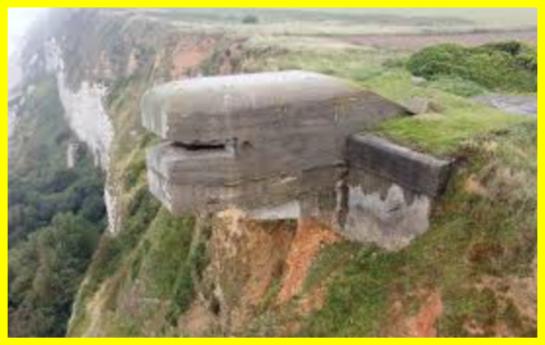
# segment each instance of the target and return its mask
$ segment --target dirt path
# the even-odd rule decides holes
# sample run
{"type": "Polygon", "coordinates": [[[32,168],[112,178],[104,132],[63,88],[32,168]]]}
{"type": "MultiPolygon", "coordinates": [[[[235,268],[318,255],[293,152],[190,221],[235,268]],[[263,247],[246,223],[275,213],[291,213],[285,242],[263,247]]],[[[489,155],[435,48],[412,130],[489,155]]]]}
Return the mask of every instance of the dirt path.
{"type": "Polygon", "coordinates": [[[450,43],[456,43],[469,46],[473,46],[495,41],[518,40],[530,43],[535,45],[537,36],[535,30],[523,31],[506,31],[484,32],[452,33],[405,34],[370,34],[347,36],[338,39],[354,44],[359,45],[371,46],[379,48],[386,48],[404,50],[415,50],[424,47],[436,44],[449,42],[450,43]]]}

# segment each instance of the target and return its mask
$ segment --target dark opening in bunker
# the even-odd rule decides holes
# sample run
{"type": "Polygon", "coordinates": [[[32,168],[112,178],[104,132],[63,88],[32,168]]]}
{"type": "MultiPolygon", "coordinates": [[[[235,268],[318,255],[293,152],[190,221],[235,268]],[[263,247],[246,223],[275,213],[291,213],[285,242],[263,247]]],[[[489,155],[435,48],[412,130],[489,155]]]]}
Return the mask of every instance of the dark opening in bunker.
{"type": "Polygon", "coordinates": [[[226,143],[218,142],[196,142],[188,143],[176,142],[172,144],[176,147],[178,147],[183,148],[189,151],[200,151],[225,150],[226,148],[226,143]]]}

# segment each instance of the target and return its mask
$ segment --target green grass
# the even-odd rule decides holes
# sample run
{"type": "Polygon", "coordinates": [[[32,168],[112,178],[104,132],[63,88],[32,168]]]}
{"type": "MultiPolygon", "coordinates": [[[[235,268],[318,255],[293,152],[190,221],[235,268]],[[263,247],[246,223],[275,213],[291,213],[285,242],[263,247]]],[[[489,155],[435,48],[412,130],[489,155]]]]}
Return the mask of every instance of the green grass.
{"type": "Polygon", "coordinates": [[[325,49],[323,50],[306,48],[301,48],[287,49],[289,46],[277,46],[278,42],[272,41],[273,47],[267,50],[265,43],[260,43],[259,48],[245,47],[249,55],[241,65],[241,70],[246,72],[297,69],[308,70],[354,80],[359,81],[378,75],[384,71],[384,67],[382,64],[393,56],[389,53],[363,49],[325,49]]]}
{"type": "Polygon", "coordinates": [[[182,267],[188,264],[188,260],[189,248],[191,243],[194,221],[191,217],[186,217],[178,218],[171,215],[167,210],[163,208],[159,212],[147,232],[146,236],[146,240],[149,244],[149,248],[144,257],[140,269],[140,275],[145,276],[150,286],[150,291],[157,296],[170,296],[175,289],[180,270],[185,271],[182,267]]]}
{"type": "Polygon", "coordinates": [[[426,86],[444,91],[458,96],[467,97],[476,96],[487,92],[488,90],[484,87],[475,82],[468,80],[455,76],[441,75],[437,75],[432,81],[428,82],[426,86]]]}
{"type": "Polygon", "coordinates": [[[407,68],[415,75],[424,77],[432,80],[442,76],[451,76],[470,80],[488,89],[519,92],[535,92],[537,87],[537,52],[535,48],[515,41],[489,44],[469,48],[454,44],[443,44],[425,48],[411,56],[407,63],[407,68]]]}
{"type": "Polygon", "coordinates": [[[418,97],[430,100],[442,108],[441,113],[428,113],[415,116],[392,119],[380,124],[376,132],[395,141],[421,150],[440,155],[455,154],[460,144],[469,139],[494,132],[503,131],[517,124],[534,122],[532,118],[508,115],[496,109],[489,107],[430,86],[417,86],[412,84],[410,74],[402,69],[393,69],[374,78],[365,81],[363,85],[390,99],[403,103],[412,97],[418,97]]]}
{"type": "Polygon", "coordinates": [[[387,313],[392,297],[398,296],[402,301],[417,289],[437,289],[441,294],[445,310],[438,322],[439,336],[468,336],[464,323],[472,319],[489,334],[493,334],[493,326],[502,323],[510,324],[515,334],[526,335],[535,334],[535,326],[525,322],[511,302],[490,289],[476,289],[481,277],[488,276],[503,278],[531,275],[531,263],[536,254],[536,127],[535,123],[516,125],[500,134],[489,134],[479,139],[474,139],[462,147],[467,163],[460,167],[446,194],[434,213],[429,231],[417,239],[408,247],[398,252],[391,252],[343,243],[332,245],[322,252],[313,267],[307,281],[308,286],[330,278],[329,292],[324,308],[311,316],[302,331],[302,335],[317,336],[379,336],[388,324],[387,313]],[[488,198],[464,191],[464,182],[473,173],[491,193],[488,198]],[[494,151],[488,151],[483,143],[494,141],[498,145],[494,151]],[[516,180],[500,172],[507,167],[515,173],[516,180]]]}
{"type": "Polygon", "coordinates": [[[448,110],[448,113],[440,114],[435,117],[423,115],[388,121],[384,122],[377,128],[377,132],[400,143],[411,146],[420,150],[440,155],[455,155],[458,148],[464,141],[486,133],[496,132],[505,130],[516,124],[528,122],[528,119],[506,115],[485,107],[477,107],[448,110]]]}
{"type": "MultiPolygon", "coordinates": [[[[195,267],[201,268],[204,254],[202,249],[197,249],[195,255],[191,256],[190,247],[193,236],[194,221],[192,217],[174,217],[164,208],[157,209],[157,201],[144,189],[140,196],[135,197],[135,204],[132,208],[132,215],[128,216],[123,229],[116,237],[103,237],[87,276],[87,280],[80,290],[75,317],[71,324],[70,335],[76,335],[84,331],[89,317],[81,307],[87,304],[107,278],[112,278],[106,292],[106,307],[111,318],[104,330],[110,334],[125,335],[136,330],[128,326],[144,323],[150,312],[146,307],[137,312],[125,313],[118,301],[119,296],[126,296],[132,293],[130,289],[133,284],[141,284],[143,297],[163,301],[169,304],[168,310],[164,312],[164,325],[175,325],[178,317],[188,308],[194,293],[194,288],[191,272],[195,267]]],[[[140,329],[137,334],[142,334],[140,329]]]]}
{"type": "Polygon", "coordinates": [[[177,317],[188,308],[193,297],[194,288],[191,273],[194,262],[190,256],[190,247],[193,236],[194,222],[193,217],[174,217],[165,209],[161,209],[151,226],[146,235],[145,242],[149,247],[144,254],[136,278],[146,282],[148,294],[156,298],[171,299],[171,306],[166,317],[172,325],[176,325],[177,317]]]}
{"type": "MultiPolygon", "coordinates": [[[[295,36],[310,35],[354,35],[381,32],[451,32],[455,30],[472,31],[470,30],[536,28],[536,9],[494,9],[478,10],[462,8],[436,9],[409,8],[397,9],[370,8],[360,9],[333,8],[321,9],[317,8],[299,9],[262,9],[256,8],[234,9],[229,8],[220,10],[202,9],[138,9],[138,15],[149,16],[157,21],[178,24],[181,30],[193,33],[197,30],[201,32],[211,32],[224,34],[251,35],[291,34],[295,36]],[[256,16],[260,23],[249,25],[243,24],[242,20],[247,15],[256,16]]],[[[136,11],[133,9],[111,9],[120,12],[136,11]]]]}
{"type": "Polygon", "coordinates": [[[401,263],[402,255],[389,255],[372,248],[363,250],[360,246],[345,243],[334,245],[322,255],[331,255],[328,251],[351,253],[351,258],[348,262],[344,261],[346,265],[340,274],[334,273],[327,296],[326,305],[307,320],[306,326],[300,335],[307,336],[377,336],[379,328],[383,321],[387,317],[388,287],[394,279],[403,274],[399,270],[401,263]]]}

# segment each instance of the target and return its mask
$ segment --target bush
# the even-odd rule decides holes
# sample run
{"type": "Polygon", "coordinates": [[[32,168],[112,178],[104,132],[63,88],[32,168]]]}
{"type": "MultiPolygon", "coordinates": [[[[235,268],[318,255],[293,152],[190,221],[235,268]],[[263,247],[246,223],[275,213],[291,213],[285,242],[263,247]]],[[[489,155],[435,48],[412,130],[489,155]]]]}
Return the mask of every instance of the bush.
{"type": "Polygon", "coordinates": [[[9,332],[10,336],[63,336],[66,330],[66,323],[71,313],[73,297],[79,286],[86,268],[96,247],[101,228],[90,223],[81,217],[68,213],[55,216],[50,226],[39,229],[29,236],[28,240],[20,243],[9,252],[9,332]]]}
{"type": "Polygon", "coordinates": [[[537,88],[537,75],[536,50],[519,42],[505,42],[501,43],[490,44],[469,48],[454,44],[443,44],[426,48],[412,55],[406,65],[412,74],[423,77],[430,80],[434,80],[442,76],[449,76],[469,80],[489,89],[494,90],[525,92],[535,92],[537,88]]]}
{"type": "Polygon", "coordinates": [[[259,18],[257,16],[253,15],[247,15],[242,18],[242,23],[245,24],[256,24],[259,22],[259,18]]]}

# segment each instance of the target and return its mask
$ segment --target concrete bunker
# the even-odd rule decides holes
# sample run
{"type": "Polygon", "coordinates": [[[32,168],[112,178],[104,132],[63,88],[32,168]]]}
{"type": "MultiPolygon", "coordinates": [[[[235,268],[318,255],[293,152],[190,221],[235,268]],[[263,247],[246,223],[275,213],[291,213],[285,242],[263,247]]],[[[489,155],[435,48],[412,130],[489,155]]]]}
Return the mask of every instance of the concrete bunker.
{"type": "MultiPolygon", "coordinates": [[[[358,133],[366,132],[385,119],[410,114],[405,108],[374,93],[361,89],[347,81],[317,73],[300,71],[286,71],[198,78],[167,83],[153,88],[146,92],[141,101],[143,126],[163,138],[164,142],[149,149],[147,155],[149,190],[175,215],[191,212],[215,212],[232,207],[242,209],[251,217],[260,219],[319,218],[350,238],[365,242],[369,232],[359,226],[361,215],[369,213],[374,216],[381,212],[380,202],[368,202],[366,196],[375,192],[363,187],[372,176],[391,186],[395,186],[393,192],[378,194],[378,200],[404,199],[402,204],[412,203],[419,198],[434,198],[446,182],[450,163],[400,148],[392,150],[387,141],[368,137],[362,141],[358,133]],[[412,191],[410,178],[418,178],[420,189],[412,191]],[[435,177],[437,166],[441,172],[441,178],[435,177]],[[407,176],[402,171],[412,169],[407,176]],[[381,165],[381,154],[386,164],[381,165]]],[[[417,222],[418,230],[404,229],[413,225],[410,220],[403,226],[386,222],[375,222],[376,233],[402,232],[420,234],[421,222],[417,222]]],[[[411,220],[411,212],[405,209],[405,214],[397,217],[411,220]]],[[[420,212],[427,218],[429,207],[419,207],[420,212]]],[[[369,239],[382,245],[379,234],[369,239]]]]}

